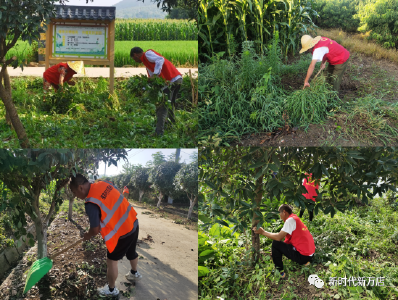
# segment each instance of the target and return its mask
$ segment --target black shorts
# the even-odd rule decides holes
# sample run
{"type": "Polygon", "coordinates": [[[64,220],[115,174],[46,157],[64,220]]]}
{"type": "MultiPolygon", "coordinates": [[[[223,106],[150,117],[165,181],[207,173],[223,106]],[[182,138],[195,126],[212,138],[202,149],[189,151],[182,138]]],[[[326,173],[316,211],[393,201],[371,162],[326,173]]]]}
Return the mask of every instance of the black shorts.
{"type": "Polygon", "coordinates": [[[138,237],[139,231],[139,227],[138,225],[134,233],[127,237],[123,239],[119,239],[117,244],[113,252],[111,254],[107,249],[107,258],[111,260],[117,261],[122,259],[125,255],[128,260],[133,260],[138,257],[138,253],[136,252],[136,248],[138,237]]]}

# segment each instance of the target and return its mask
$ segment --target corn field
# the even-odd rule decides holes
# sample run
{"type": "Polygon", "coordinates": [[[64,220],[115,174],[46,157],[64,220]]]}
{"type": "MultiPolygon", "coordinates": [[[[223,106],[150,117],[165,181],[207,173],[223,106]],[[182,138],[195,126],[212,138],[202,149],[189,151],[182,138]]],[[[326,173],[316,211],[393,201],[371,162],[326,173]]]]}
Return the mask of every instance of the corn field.
{"type": "Polygon", "coordinates": [[[215,53],[223,52],[230,56],[236,54],[244,41],[254,41],[256,52],[264,55],[266,44],[273,38],[274,32],[278,31],[283,57],[287,57],[288,53],[295,53],[299,49],[301,36],[315,27],[313,19],[318,16],[317,12],[312,9],[312,1],[308,0],[237,0],[233,1],[223,0],[199,0],[199,17],[198,21],[199,33],[198,31],[201,59],[205,60],[210,57],[215,53]]]}
{"type": "Polygon", "coordinates": [[[117,19],[115,26],[115,41],[150,41],[183,40],[198,40],[198,28],[196,22],[184,20],[161,20],[153,19],[155,20],[141,19],[117,19]]]}

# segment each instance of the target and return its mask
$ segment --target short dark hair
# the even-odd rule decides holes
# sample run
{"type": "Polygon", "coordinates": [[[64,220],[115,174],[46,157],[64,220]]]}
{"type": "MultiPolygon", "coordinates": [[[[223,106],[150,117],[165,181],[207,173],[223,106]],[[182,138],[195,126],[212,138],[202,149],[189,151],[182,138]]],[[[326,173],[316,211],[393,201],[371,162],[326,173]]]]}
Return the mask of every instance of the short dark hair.
{"type": "Polygon", "coordinates": [[[279,212],[286,211],[289,215],[292,214],[292,207],[287,204],[282,204],[279,208],[278,210],[279,212]]]}
{"type": "Polygon", "coordinates": [[[76,174],[76,176],[71,175],[70,188],[76,188],[80,185],[82,185],[89,181],[87,179],[87,178],[81,174],[76,174]]]}
{"type": "Polygon", "coordinates": [[[143,49],[139,47],[135,47],[131,49],[130,56],[130,57],[134,56],[132,55],[136,53],[138,54],[143,53],[143,49]]]}

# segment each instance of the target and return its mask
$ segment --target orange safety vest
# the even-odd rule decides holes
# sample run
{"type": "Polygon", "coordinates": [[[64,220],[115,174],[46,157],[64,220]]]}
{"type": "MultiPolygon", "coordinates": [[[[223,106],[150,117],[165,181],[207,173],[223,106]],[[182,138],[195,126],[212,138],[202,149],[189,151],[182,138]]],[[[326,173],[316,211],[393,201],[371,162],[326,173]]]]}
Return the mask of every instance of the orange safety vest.
{"type": "Polygon", "coordinates": [[[129,189],[125,186],[123,192],[123,193],[127,193],[128,194],[129,193],[129,189]]]}
{"type": "Polygon", "coordinates": [[[99,181],[90,185],[90,189],[85,202],[90,202],[98,205],[101,211],[100,231],[109,252],[112,253],[115,248],[120,237],[130,232],[134,227],[134,223],[137,219],[137,213],[127,200],[124,198],[113,184],[107,181],[99,181]]]}

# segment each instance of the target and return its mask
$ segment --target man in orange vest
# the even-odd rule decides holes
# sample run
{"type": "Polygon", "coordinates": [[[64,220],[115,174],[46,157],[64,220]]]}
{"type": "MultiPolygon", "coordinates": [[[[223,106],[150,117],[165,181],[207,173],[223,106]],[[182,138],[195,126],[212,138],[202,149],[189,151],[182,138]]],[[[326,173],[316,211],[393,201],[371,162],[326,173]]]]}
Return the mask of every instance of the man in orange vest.
{"type": "Polygon", "coordinates": [[[151,49],[150,49],[145,52],[140,47],[135,47],[131,49],[130,55],[132,59],[139,63],[143,63],[147,69],[148,77],[156,77],[158,76],[162,78],[166,81],[166,86],[163,87],[162,91],[169,96],[172,106],[172,110],[168,110],[163,104],[156,108],[157,122],[155,134],[159,135],[163,135],[164,131],[164,127],[168,114],[171,122],[175,124],[175,117],[174,112],[176,99],[183,80],[181,74],[171,62],[158,53],[151,49]]]}
{"type": "Polygon", "coordinates": [[[88,232],[84,234],[84,240],[88,240],[100,232],[107,248],[107,276],[108,284],[98,290],[100,296],[118,296],[119,292],[115,285],[118,274],[118,260],[121,260],[125,255],[130,262],[131,270],[126,276],[127,280],[136,281],[143,278],[137,270],[138,256],[136,251],[136,247],[139,231],[139,226],[136,211],[117,189],[113,184],[107,181],[99,181],[91,184],[82,174],[76,174],[76,177],[71,176],[70,188],[74,196],[85,201],[85,207],[90,223],[90,228],[88,232]]]}
{"type": "Polygon", "coordinates": [[[123,190],[123,195],[128,201],[129,192],[129,190],[126,185],[123,190]]]}
{"type": "Polygon", "coordinates": [[[282,204],[279,208],[280,218],[284,221],[284,225],[279,233],[274,233],[266,232],[261,226],[257,231],[256,227],[253,227],[254,233],[263,235],[273,240],[271,253],[273,261],[276,267],[281,273],[282,279],[286,275],[283,268],[282,255],[284,255],[290,259],[302,265],[309,265],[315,251],[315,246],[313,238],[308,229],[301,221],[298,216],[292,213],[292,208],[286,204],[282,204]],[[281,241],[285,236],[285,242],[281,241]]]}
{"type": "Polygon", "coordinates": [[[304,88],[311,86],[308,82],[313,72],[317,62],[322,62],[320,70],[324,69],[327,61],[329,64],[326,73],[328,80],[332,84],[335,91],[339,92],[341,81],[348,64],[348,60],[350,55],[349,51],[335,41],[325,37],[318,36],[314,38],[308,35],[304,35],[301,39],[302,48],[299,53],[303,53],[310,50],[312,54],[312,61],[308,69],[304,84],[304,88]],[[332,82],[332,76],[335,77],[332,82]]]}
{"type": "Polygon", "coordinates": [[[69,61],[65,63],[62,62],[47,69],[43,74],[43,87],[45,94],[52,85],[57,92],[59,88],[63,86],[64,82],[66,82],[74,87],[75,83],[72,79],[73,75],[79,73],[84,75],[85,71],[83,61],[69,61]]]}
{"type": "MultiPolygon", "coordinates": [[[[302,195],[306,198],[315,202],[317,201],[315,200],[318,195],[316,191],[317,190],[319,189],[319,185],[317,184],[315,179],[312,178],[312,173],[308,174],[309,173],[305,173],[308,177],[304,179],[303,184],[307,191],[308,192],[302,195]]],[[[307,212],[309,212],[309,221],[311,222],[313,218],[313,212],[312,210],[307,212]]],[[[304,208],[300,210],[299,218],[300,217],[301,218],[304,213],[305,209],[306,208],[304,208]]]]}

